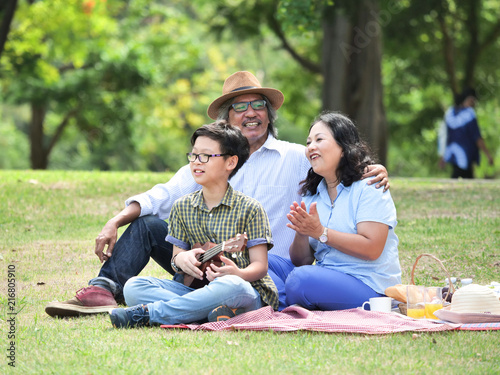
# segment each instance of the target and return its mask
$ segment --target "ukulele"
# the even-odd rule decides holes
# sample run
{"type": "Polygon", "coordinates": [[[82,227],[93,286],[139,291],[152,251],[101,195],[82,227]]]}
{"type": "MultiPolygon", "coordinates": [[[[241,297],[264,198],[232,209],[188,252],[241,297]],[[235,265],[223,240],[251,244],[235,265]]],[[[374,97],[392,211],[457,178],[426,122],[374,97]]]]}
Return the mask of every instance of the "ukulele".
{"type": "Polygon", "coordinates": [[[196,243],[193,248],[202,248],[205,252],[197,256],[198,260],[202,263],[199,268],[203,273],[203,280],[197,279],[190,275],[184,273],[184,285],[188,286],[194,289],[202,288],[210,282],[206,277],[206,270],[209,265],[213,264],[220,268],[223,263],[220,257],[224,251],[233,252],[232,258],[236,258],[235,252],[243,251],[247,243],[247,236],[245,232],[243,235],[238,234],[235,238],[232,238],[219,244],[215,244],[211,242],[207,242],[203,245],[196,243]]]}

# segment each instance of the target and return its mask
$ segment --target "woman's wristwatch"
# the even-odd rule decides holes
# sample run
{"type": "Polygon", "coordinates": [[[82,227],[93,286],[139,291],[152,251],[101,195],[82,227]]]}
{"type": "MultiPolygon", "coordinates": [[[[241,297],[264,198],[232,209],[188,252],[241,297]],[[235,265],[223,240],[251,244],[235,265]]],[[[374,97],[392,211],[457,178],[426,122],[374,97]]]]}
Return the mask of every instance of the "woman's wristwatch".
{"type": "Polygon", "coordinates": [[[178,267],[175,263],[175,258],[176,258],[178,254],[177,254],[173,256],[171,260],[171,266],[173,270],[177,273],[183,272],[181,268],[178,267]]]}
{"type": "Polygon", "coordinates": [[[324,244],[325,243],[328,241],[328,234],[327,236],[328,228],[326,227],[325,226],[322,234],[319,238],[319,241],[324,244]]]}

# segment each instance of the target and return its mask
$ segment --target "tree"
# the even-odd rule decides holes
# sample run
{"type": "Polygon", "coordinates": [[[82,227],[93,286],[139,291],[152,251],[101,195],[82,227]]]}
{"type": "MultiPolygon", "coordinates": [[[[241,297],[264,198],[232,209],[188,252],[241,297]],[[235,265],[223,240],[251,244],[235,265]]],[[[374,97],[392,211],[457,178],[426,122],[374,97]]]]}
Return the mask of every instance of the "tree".
{"type": "Polygon", "coordinates": [[[16,126],[30,138],[32,168],[47,168],[52,158],[57,168],[114,169],[146,169],[155,170],[176,169],[185,162],[184,154],[189,146],[189,137],[193,130],[207,121],[206,108],[211,99],[220,92],[219,81],[235,68],[212,40],[201,22],[193,22],[190,5],[180,1],[162,1],[136,0],[128,3],[118,0],[44,0],[32,4],[22,3],[16,15],[5,53],[0,60],[0,68],[7,74],[0,80],[5,106],[24,108],[27,104],[30,109],[29,123],[23,124],[24,117],[17,117],[16,126]]]}
{"type": "Polygon", "coordinates": [[[235,33],[231,35],[244,39],[252,37],[263,38],[266,27],[273,32],[280,42],[282,48],[305,70],[320,77],[322,81],[322,109],[342,111],[347,114],[356,122],[362,133],[378,154],[381,161],[385,163],[387,143],[386,121],[382,99],[381,67],[382,49],[381,51],[382,31],[379,19],[379,0],[365,0],[355,5],[348,1],[298,0],[282,2],[275,0],[260,1],[256,8],[254,2],[220,2],[209,18],[215,32],[221,34],[229,27],[235,33]]]}
{"type": "MultiPolygon", "coordinates": [[[[397,173],[405,175],[449,175],[437,169],[438,159],[436,148],[437,129],[447,107],[451,105],[455,94],[467,86],[475,87],[480,97],[477,110],[482,133],[493,153],[500,145],[498,141],[498,124],[496,112],[500,90],[497,79],[500,69],[497,62],[500,57],[500,8],[497,2],[485,0],[458,1],[452,0],[426,0],[418,2],[408,2],[401,5],[398,13],[389,20],[385,27],[384,50],[384,63],[385,97],[387,108],[391,108],[389,115],[389,127],[392,138],[399,141],[392,146],[394,164],[390,168],[397,173]]],[[[479,177],[495,174],[494,169],[484,165],[477,170],[479,177]]]]}
{"type": "Polygon", "coordinates": [[[1,18],[0,25],[0,58],[1,58],[8,35],[10,30],[10,26],[17,6],[17,0],[5,0],[0,6],[0,14],[1,18]]]}
{"type": "MultiPolygon", "coordinates": [[[[2,83],[5,102],[15,105],[29,104],[30,110],[30,122],[26,129],[30,140],[31,166],[36,169],[44,169],[48,167],[51,154],[70,126],[74,126],[85,141],[92,167],[102,169],[131,169],[146,166],[148,162],[140,160],[136,156],[140,142],[134,135],[138,126],[152,123],[149,119],[141,118],[140,106],[145,88],[153,84],[158,88],[166,85],[169,79],[175,80],[180,69],[190,69],[199,59],[188,51],[198,52],[189,39],[172,43],[175,37],[184,37],[189,29],[186,21],[187,17],[173,9],[159,6],[146,0],[126,4],[117,0],[82,1],[73,0],[62,3],[57,0],[46,0],[30,5],[24,3],[19,7],[6,50],[0,62],[5,75],[2,83]],[[180,48],[181,53],[175,53],[180,48]]],[[[172,127],[177,125],[176,120],[156,119],[172,127]]],[[[167,109],[161,98],[154,97],[155,102],[167,109]]],[[[145,109],[150,119],[154,110],[150,106],[145,109]]],[[[186,128],[180,132],[190,132],[186,128]]]]}
{"type": "Polygon", "coordinates": [[[380,19],[379,1],[375,0],[364,0],[360,6],[353,7],[351,3],[344,3],[340,2],[326,7],[323,13],[323,39],[322,70],[324,79],[323,90],[323,109],[338,110],[348,114],[356,123],[360,131],[376,151],[382,163],[386,165],[387,141],[388,137],[383,99],[383,91],[381,71],[382,59],[382,27],[380,19]]]}
{"type": "MultiPolygon", "coordinates": [[[[57,0],[20,5],[13,23],[13,29],[2,60],[2,66],[9,74],[4,81],[4,96],[7,101],[18,104],[27,103],[31,109],[31,118],[29,128],[31,151],[30,160],[33,169],[47,169],[50,154],[71,121],[76,122],[80,128],[89,134],[100,128],[101,124],[106,123],[106,116],[117,116],[123,112],[124,107],[117,97],[106,98],[105,92],[119,93],[125,91],[135,92],[148,79],[134,65],[138,57],[133,51],[120,56],[105,52],[106,41],[116,40],[118,27],[116,18],[112,17],[113,12],[121,11],[117,4],[104,1],[97,2],[71,0],[62,5],[57,0]],[[85,121],[92,109],[102,115],[92,123],[85,121]],[[47,119],[50,115],[57,124],[50,132],[47,128],[47,119]]],[[[124,46],[115,46],[123,52],[124,46]]]]}
{"type": "Polygon", "coordinates": [[[462,1],[442,0],[438,5],[436,11],[437,15],[436,19],[442,34],[442,43],[444,54],[444,63],[451,91],[455,94],[460,92],[462,87],[472,87],[477,85],[476,70],[479,62],[483,56],[495,43],[500,37],[500,20],[493,16],[495,9],[498,15],[499,6],[493,7],[491,3],[487,8],[484,1],[472,0],[462,1]],[[457,57],[459,53],[464,56],[461,69],[457,67],[458,61],[457,57]],[[459,28],[456,24],[456,19],[462,21],[459,28]],[[457,69],[463,70],[461,75],[457,69]]]}
{"type": "Polygon", "coordinates": [[[397,49],[401,58],[413,58],[418,55],[425,62],[432,65],[432,69],[428,70],[427,74],[422,70],[418,72],[424,77],[434,76],[435,81],[441,78],[436,75],[439,70],[444,71],[446,79],[444,83],[452,94],[457,94],[464,87],[469,87],[478,85],[477,69],[486,66],[491,69],[488,53],[492,56],[499,55],[495,47],[500,37],[500,8],[497,2],[485,0],[467,0],[463,1],[449,0],[426,0],[418,3],[410,2],[400,9],[399,15],[388,24],[388,41],[390,54],[395,54],[397,49]],[[413,48],[407,48],[408,43],[412,43],[413,48]],[[410,23],[411,28],[404,27],[410,23]],[[398,31],[405,29],[404,33],[398,31]]]}

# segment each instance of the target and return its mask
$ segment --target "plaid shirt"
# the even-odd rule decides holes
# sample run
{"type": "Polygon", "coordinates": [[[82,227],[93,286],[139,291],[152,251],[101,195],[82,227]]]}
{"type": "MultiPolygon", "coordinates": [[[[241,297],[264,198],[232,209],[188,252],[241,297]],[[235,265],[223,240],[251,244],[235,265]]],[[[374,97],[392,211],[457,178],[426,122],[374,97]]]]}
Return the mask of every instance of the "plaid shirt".
{"type": "MultiPolygon", "coordinates": [[[[245,232],[247,233],[248,241],[247,246],[242,252],[234,253],[238,257],[232,258],[232,253],[224,252],[224,256],[233,260],[241,270],[250,264],[249,248],[262,244],[267,244],[268,250],[272,248],[273,244],[268,217],[262,206],[258,201],[235,190],[229,184],[226,193],[221,202],[210,210],[204,202],[202,190],[186,195],[174,202],[169,220],[169,233],[167,241],[182,249],[189,250],[197,243],[202,244],[207,242],[220,243],[245,232]]],[[[277,310],[278,306],[278,295],[277,288],[268,274],[261,279],[251,282],[252,286],[259,292],[264,303],[277,310]]]]}

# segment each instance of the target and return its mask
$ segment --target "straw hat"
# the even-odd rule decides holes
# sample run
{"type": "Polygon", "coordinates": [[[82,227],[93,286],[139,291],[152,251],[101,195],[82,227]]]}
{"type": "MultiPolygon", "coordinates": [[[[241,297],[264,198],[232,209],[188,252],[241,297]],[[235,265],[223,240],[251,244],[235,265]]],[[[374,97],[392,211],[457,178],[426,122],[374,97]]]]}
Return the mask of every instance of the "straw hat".
{"type": "Polygon", "coordinates": [[[219,107],[229,99],[241,95],[254,93],[264,95],[268,98],[272,107],[276,110],[280,108],[284,101],[284,96],[282,92],[276,89],[263,87],[261,85],[257,78],[251,73],[246,71],[240,71],[233,74],[226,79],[224,83],[221,96],[213,101],[208,108],[207,113],[210,118],[215,119],[217,118],[219,107]]]}
{"type": "Polygon", "coordinates": [[[453,295],[451,305],[451,311],[462,313],[488,313],[500,315],[500,301],[492,289],[486,286],[482,286],[477,284],[471,284],[458,289],[453,295]]]}

